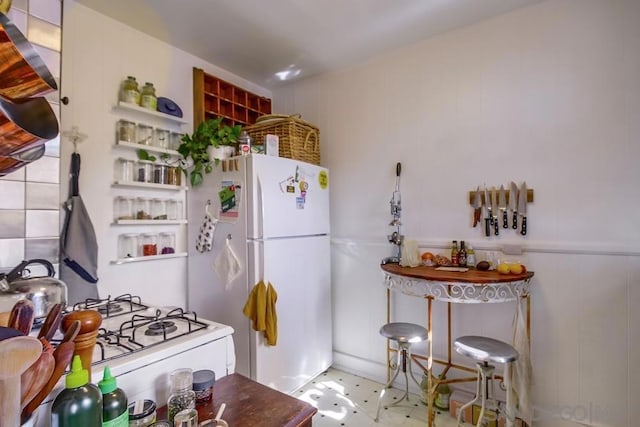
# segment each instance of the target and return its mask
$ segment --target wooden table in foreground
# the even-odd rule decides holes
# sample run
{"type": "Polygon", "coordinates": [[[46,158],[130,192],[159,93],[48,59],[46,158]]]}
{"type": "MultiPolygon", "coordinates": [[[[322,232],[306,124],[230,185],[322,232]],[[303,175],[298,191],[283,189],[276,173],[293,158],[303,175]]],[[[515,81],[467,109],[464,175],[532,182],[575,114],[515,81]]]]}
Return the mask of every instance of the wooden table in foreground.
{"type": "MultiPolygon", "coordinates": [[[[407,295],[423,298],[427,300],[427,317],[426,326],[429,337],[427,356],[412,354],[412,358],[424,371],[428,372],[428,426],[432,427],[434,418],[433,401],[437,386],[441,383],[450,383],[476,381],[476,376],[443,381],[433,375],[432,370],[433,362],[444,366],[442,374],[446,374],[449,369],[453,368],[475,374],[476,369],[452,363],[452,303],[500,303],[516,301],[520,298],[526,299],[526,335],[530,339],[530,302],[529,287],[533,272],[503,275],[493,271],[482,271],[471,269],[465,272],[458,272],[438,270],[434,267],[421,266],[417,267],[403,267],[398,264],[381,264],[384,275],[384,284],[387,289],[387,322],[391,322],[391,290],[397,291],[407,295]],[[448,338],[447,360],[438,360],[433,357],[433,341],[432,332],[433,328],[432,305],[434,300],[447,302],[447,316],[448,338]],[[421,363],[426,361],[426,367],[421,363]]],[[[391,352],[396,351],[387,342],[387,363],[388,373],[390,368],[391,352]]]]}
{"type": "MultiPolygon", "coordinates": [[[[219,379],[215,383],[213,393],[213,403],[197,409],[199,422],[214,418],[221,404],[225,402],[226,406],[222,418],[232,427],[310,427],[312,423],[312,417],[318,411],[312,405],[251,380],[239,374],[235,373],[219,379]]],[[[166,405],[158,409],[158,419],[166,419],[166,405]]]]}

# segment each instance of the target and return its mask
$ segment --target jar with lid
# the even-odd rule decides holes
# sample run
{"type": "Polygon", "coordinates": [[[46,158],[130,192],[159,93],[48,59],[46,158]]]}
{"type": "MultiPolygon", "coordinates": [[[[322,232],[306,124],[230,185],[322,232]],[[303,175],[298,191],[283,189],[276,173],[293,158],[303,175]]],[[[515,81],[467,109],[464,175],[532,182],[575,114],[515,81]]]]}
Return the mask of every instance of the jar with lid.
{"type": "Polygon", "coordinates": [[[158,254],[157,245],[157,233],[144,233],[141,237],[141,249],[140,253],[144,256],[153,256],[158,254]]]}
{"type": "Polygon", "coordinates": [[[134,258],[138,256],[138,235],[131,233],[127,233],[119,235],[118,240],[118,258],[124,259],[125,258],[134,258]]]}
{"type": "Polygon", "coordinates": [[[133,199],[129,197],[121,196],[117,196],[114,200],[114,221],[132,220],[134,219],[133,208],[133,199]]]}
{"type": "Polygon", "coordinates": [[[121,88],[119,99],[124,102],[140,105],[141,98],[141,94],[139,88],[137,80],[134,76],[128,76],[123,82],[121,88]]]}
{"type": "Polygon", "coordinates": [[[166,199],[154,198],[151,202],[151,216],[153,220],[167,220],[166,203],[166,199]]]}
{"type": "Polygon", "coordinates": [[[119,141],[134,143],[136,135],[136,124],[133,122],[121,119],[118,123],[118,137],[119,141]]]}
{"type": "Polygon", "coordinates": [[[139,197],[135,201],[135,219],[140,220],[147,220],[151,219],[151,202],[149,198],[139,197]]]}
{"type": "Polygon", "coordinates": [[[177,200],[173,199],[167,199],[166,202],[166,207],[167,219],[170,220],[178,220],[178,207],[177,200]]]}
{"type": "Polygon", "coordinates": [[[163,129],[159,128],[155,128],[154,133],[153,142],[153,146],[165,149],[169,148],[169,140],[170,134],[168,130],[163,129]]]}
{"type": "Polygon", "coordinates": [[[160,232],[159,235],[159,240],[160,254],[164,255],[171,254],[175,253],[175,233],[171,232],[160,232]]]}
{"type": "Polygon", "coordinates": [[[168,166],[167,169],[167,184],[172,185],[180,186],[181,184],[181,170],[176,166],[168,166]]]}
{"type": "Polygon", "coordinates": [[[208,404],[212,402],[213,394],[213,388],[215,381],[215,372],[210,370],[198,370],[193,373],[193,383],[192,387],[195,393],[196,403],[196,407],[200,407],[208,404]]]}
{"type": "Polygon", "coordinates": [[[141,107],[149,109],[156,111],[157,109],[157,99],[154,86],[151,82],[146,82],[142,89],[141,94],[141,98],[140,103],[141,107]]]}
{"type": "Polygon", "coordinates": [[[153,167],[153,183],[160,184],[167,184],[167,166],[162,164],[154,164],[153,167]]]}
{"type": "Polygon", "coordinates": [[[181,133],[176,132],[172,132],[170,133],[169,144],[169,149],[174,150],[178,150],[178,149],[182,142],[182,137],[185,136],[181,133]]]}
{"type": "Polygon", "coordinates": [[[115,180],[119,182],[130,182],[134,181],[134,169],[135,161],[133,160],[122,158],[117,159],[116,169],[115,180]]]}
{"type": "Polygon", "coordinates": [[[136,129],[136,143],[144,145],[152,145],[153,139],[153,129],[151,126],[139,123],[138,122],[136,129]]]}
{"type": "Polygon", "coordinates": [[[135,182],[147,183],[152,182],[152,169],[153,163],[149,161],[145,160],[138,160],[135,164],[134,177],[135,182]]]}
{"type": "Polygon", "coordinates": [[[129,414],[129,427],[150,427],[156,420],[156,405],[154,401],[146,399],[147,400],[140,400],[132,403],[128,406],[129,414]]]}
{"type": "Polygon", "coordinates": [[[167,414],[170,422],[174,422],[175,415],[186,409],[195,409],[195,393],[192,388],[193,378],[192,370],[188,368],[174,370],[170,375],[171,389],[171,394],[168,399],[167,406],[167,414]]]}

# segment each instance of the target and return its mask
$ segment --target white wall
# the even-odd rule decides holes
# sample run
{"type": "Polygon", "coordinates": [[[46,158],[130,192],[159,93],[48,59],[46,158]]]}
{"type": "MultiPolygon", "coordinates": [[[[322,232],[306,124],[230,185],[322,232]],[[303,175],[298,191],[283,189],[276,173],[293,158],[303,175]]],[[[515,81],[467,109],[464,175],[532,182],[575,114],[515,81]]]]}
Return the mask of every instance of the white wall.
{"type": "MultiPolygon", "coordinates": [[[[143,302],[154,305],[186,307],[187,259],[183,258],[143,262],[123,265],[113,265],[110,261],[116,258],[118,233],[177,231],[182,250],[186,251],[186,226],[167,226],[121,227],[111,225],[113,216],[113,197],[120,194],[166,198],[176,196],[165,192],[112,189],[114,159],[120,156],[136,156],[132,153],[114,147],[116,122],[122,116],[111,109],[117,104],[119,84],[128,75],[136,76],[140,83],[153,82],[157,95],[170,98],[180,106],[189,125],[183,125],[182,131],[193,132],[192,68],[197,67],[261,95],[270,96],[270,92],[202,60],[93,11],[72,1],[64,1],[64,11],[61,96],[69,97],[71,103],[62,106],[61,129],[66,131],[75,125],[89,137],[77,147],[83,159],[80,177],[80,192],[87,207],[95,229],[99,245],[98,273],[100,279],[98,285],[101,297],[131,293],[141,296],[143,302]]],[[[61,142],[61,200],[65,200],[68,194],[67,177],[72,146],[66,139],[61,142]]]]}
{"type": "MultiPolygon", "coordinates": [[[[342,71],[302,81],[274,91],[275,113],[298,113],[321,128],[322,163],[331,170],[332,200],[334,331],[335,360],[340,366],[380,380],[384,377],[385,343],[377,331],[385,320],[385,297],[378,263],[392,252],[385,236],[391,232],[389,206],[397,161],[402,162],[403,234],[420,242],[421,246],[445,254],[452,239],[469,241],[483,256],[507,243],[521,244],[526,252],[518,258],[535,272],[532,299],[532,360],[534,371],[534,401],[539,417],[558,415],[534,425],[555,427],[577,425],[578,418],[587,425],[636,426],[640,415],[635,399],[640,391],[640,316],[636,308],[640,302],[640,203],[638,199],[640,144],[640,2],[629,0],[552,0],[435,37],[342,71]],[[525,238],[511,231],[487,238],[471,225],[472,213],[466,194],[478,185],[506,185],[510,180],[525,181],[535,192],[535,202],[529,206],[529,233],[525,238]],[[573,411],[577,418],[572,421],[560,419],[573,411]]],[[[476,332],[508,340],[513,310],[512,305],[456,306],[454,336],[476,332]]],[[[425,320],[426,303],[414,297],[395,296],[395,319],[420,322],[425,320]]],[[[436,303],[436,327],[444,328],[444,304],[436,303]]],[[[435,353],[444,354],[443,328],[435,340],[435,353]]]]}

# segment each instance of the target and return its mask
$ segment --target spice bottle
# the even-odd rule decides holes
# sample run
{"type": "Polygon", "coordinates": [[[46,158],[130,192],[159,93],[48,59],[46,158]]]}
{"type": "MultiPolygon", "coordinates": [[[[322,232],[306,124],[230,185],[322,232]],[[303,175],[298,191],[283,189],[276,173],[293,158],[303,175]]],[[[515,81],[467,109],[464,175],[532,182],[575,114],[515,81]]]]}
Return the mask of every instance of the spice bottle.
{"type": "Polygon", "coordinates": [[[458,265],[461,267],[466,267],[467,265],[467,252],[465,244],[465,242],[461,240],[460,247],[458,254],[458,265]]]}
{"type": "Polygon", "coordinates": [[[193,389],[196,394],[196,407],[206,406],[212,402],[213,392],[213,388],[215,381],[215,373],[210,370],[198,370],[193,373],[193,389]]]}
{"type": "Polygon", "coordinates": [[[124,102],[140,105],[141,97],[138,84],[135,77],[131,76],[127,76],[127,78],[123,81],[119,99],[124,102]]]}
{"type": "Polygon", "coordinates": [[[171,388],[171,394],[168,399],[167,406],[167,414],[170,422],[173,423],[176,414],[186,409],[195,409],[195,393],[192,388],[193,378],[192,370],[188,368],[184,368],[173,371],[170,376],[171,388]]]}
{"type": "Polygon", "coordinates": [[[472,245],[469,245],[467,251],[467,266],[470,267],[475,267],[476,263],[475,254],[475,252],[471,246],[472,245]]]}
{"type": "Polygon", "coordinates": [[[70,373],[65,377],[65,389],[60,392],[55,398],[51,408],[51,425],[59,427],[75,427],[98,426],[102,426],[102,395],[98,387],[93,384],[89,383],[89,375],[87,370],[83,368],[81,359],[79,355],[75,355],[72,361],[70,373]]]}
{"type": "Polygon", "coordinates": [[[154,86],[151,82],[146,82],[142,89],[140,103],[141,107],[149,109],[156,111],[157,109],[157,99],[154,86]]]}
{"type": "Polygon", "coordinates": [[[458,265],[458,256],[459,250],[457,240],[453,240],[452,242],[451,255],[451,263],[454,265],[458,265]]]}
{"type": "Polygon", "coordinates": [[[103,415],[102,427],[128,427],[129,421],[129,415],[127,403],[127,398],[123,390],[117,387],[116,379],[111,375],[109,366],[104,368],[103,379],[97,384],[102,393],[103,407],[102,411],[103,415]]]}

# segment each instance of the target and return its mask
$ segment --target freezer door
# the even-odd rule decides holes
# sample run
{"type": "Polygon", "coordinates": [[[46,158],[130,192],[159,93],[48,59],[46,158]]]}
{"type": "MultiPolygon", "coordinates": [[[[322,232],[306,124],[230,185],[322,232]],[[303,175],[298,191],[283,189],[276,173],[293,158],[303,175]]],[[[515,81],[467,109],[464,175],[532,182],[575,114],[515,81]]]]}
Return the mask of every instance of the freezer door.
{"type": "Polygon", "coordinates": [[[252,155],[247,157],[247,181],[250,185],[248,190],[248,238],[265,238],[329,234],[329,178],[327,169],[306,163],[284,158],[262,155],[252,155]]]}
{"type": "Polygon", "coordinates": [[[249,252],[250,264],[254,266],[249,273],[253,284],[264,278],[265,284],[271,283],[277,292],[277,301],[276,305],[278,334],[277,343],[274,347],[267,345],[262,332],[252,331],[251,348],[252,346],[251,378],[261,383],[285,393],[291,393],[332,365],[332,328],[330,274],[330,245],[328,236],[317,236],[249,242],[249,252]]]}

